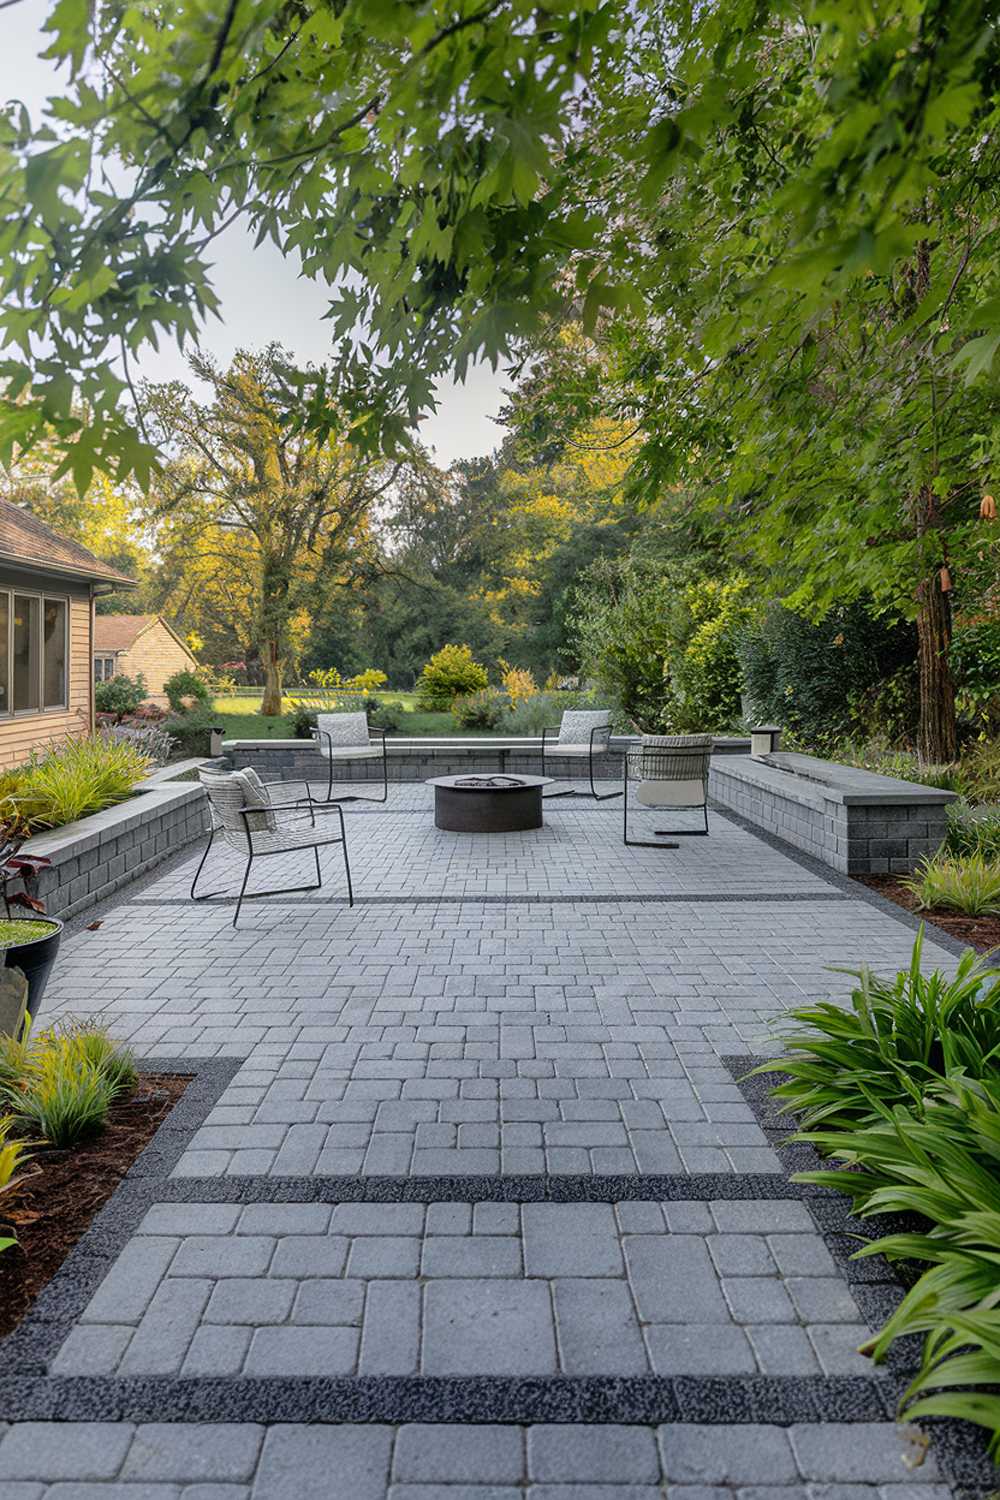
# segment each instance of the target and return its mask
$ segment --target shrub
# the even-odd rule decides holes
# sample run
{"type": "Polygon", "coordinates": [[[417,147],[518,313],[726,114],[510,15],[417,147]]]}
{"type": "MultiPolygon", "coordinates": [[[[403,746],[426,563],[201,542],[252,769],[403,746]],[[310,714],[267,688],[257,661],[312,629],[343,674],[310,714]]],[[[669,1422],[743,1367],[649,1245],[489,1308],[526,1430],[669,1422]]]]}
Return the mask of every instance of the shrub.
{"type": "Polygon", "coordinates": [[[149,771],[150,758],[133,744],[98,735],[92,738],[70,741],[0,776],[0,818],[14,826],[22,837],[43,829],[56,828],[127,799],[136,783],[149,771]]]}
{"type": "Polygon", "coordinates": [[[347,691],[355,693],[368,694],[388,682],[387,674],[372,667],[344,681],[343,686],[347,691]]]}
{"type": "Polygon", "coordinates": [[[406,711],[399,702],[379,702],[369,717],[370,724],[374,727],[382,729],[389,733],[396,733],[405,723],[406,711]]]}
{"type": "Polygon", "coordinates": [[[485,687],[477,692],[455,699],[452,705],[452,714],[459,726],[466,729],[494,729],[499,727],[507,716],[510,706],[507,696],[498,689],[491,687],[485,687]]]}
{"type": "Polygon", "coordinates": [[[317,727],[318,715],[317,710],[306,705],[296,700],[291,700],[293,705],[291,717],[292,730],[295,738],[306,740],[312,738],[312,731],[317,727]]]}
{"type": "Polygon", "coordinates": [[[127,745],[146,757],[152,764],[161,766],[167,763],[174,747],[174,741],[171,735],[157,723],[123,722],[114,725],[104,725],[100,731],[100,737],[111,743],[127,745]]]}
{"type": "Polygon", "coordinates": [[[164,682],[164,690],[171,708],[176,713],[182,713],[188,708],[211,705],[211,692],[208,683],[194,669],[181,669],[164,682]]]}
{"type": "Polygon", "coordinates": [[[147,687],[144,677],[140,674],[133,678],[123,674],[95,684],[94,689],[96,712],[112,714],[120,718],[134,712],[144,701],[147,696],[147,687]]]}
{"type": "Polygon", "coordinates": [[[938,908],[961,912],[969,916],[1000,915],[1000,862],[988,860],[979,852],[957,858],[940,854],[922,861],[914,875],[901,881],[902,885],[916,896],[919,910],[938,908]]]}
{"type": "Polygon", "coordinates": [[[538,690],[532,671],[513,666],[501,658],[500,662],[502,687],[514,708],[537,694],[538,690]]]}
{"type": "Polygon", "coordinates": [[[167,719],[162,727],[175,742],[173,753],[180,758],[202,755],[207,757],[211,752],[211,731],[219,726],[219,718],[209,706],[201,706],[167,719]]]}
{"type": "Polygon", "coordinates": [[[474,660],[469,646],[448,644],[433,655],[423,668],[417,688],[417,705],[421,710],[442,711],[450,709],[455,698],[478,692],[488,686],[488,675],[485,668],[474,660]]]}
{"type": "Polygon", "coordinates": [[[916,647],[914,626],[872,615],[861,602],[837,607],[815,623],[777,602],[740,634],[738,649],[751,715],[762,722],[776,722],[796,731],[808,745],[815,746],[835,736],[868,733],[871,728],[906,737],[915,720],[914,669],[916,647]]]}
{"type": "Polygon", "coordinates": [[[959,624],[955,629],[949,658],[956,682],[956,706],[959,716],[969,724],[977,734],[993,739],[1000,733],[1000,618],[990,618],[971,624],[959,624]]]}

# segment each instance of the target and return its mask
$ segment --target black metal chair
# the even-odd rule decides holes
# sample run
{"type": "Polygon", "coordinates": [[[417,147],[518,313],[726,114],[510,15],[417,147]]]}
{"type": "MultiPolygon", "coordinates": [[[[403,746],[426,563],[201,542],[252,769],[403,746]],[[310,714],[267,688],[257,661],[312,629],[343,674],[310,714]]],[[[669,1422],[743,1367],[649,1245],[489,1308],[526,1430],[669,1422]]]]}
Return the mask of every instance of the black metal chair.
{"type": "Polygon", "coordinates": [[[590,796],[595,800],[607,800],[623,795],[619,790],[602,794],[596,790],[594,775],[595,756],[607,755],[610,749],[611,717],[609,710],[567,710],[562,716],[560,726],[542,729],[542,775],[550,775],[548,762],[553,759],[586,760],[589,774],[590,792],[580,792],[572,788],[543,794],[546,800],[569,796],[590,796]]]}
{"type": "Polygon", "coordinates": [[[662,839],[691,836],[707,836],[709,831],[707,812],[709,771],[713,740],[712,735],[645,736],[640,746],[626,752],[623,771],[623,842],[629,847],[679,848],[677,844],[662,839]],[[629,839],[629,785],[635,783],[635,800],[646,808],[656,810],[701,810],[704,827],[656,829],[654,840],[629,839]]]}
{"type": "Polygon", "coordinates": [[[338,804],[317,804],[306,785],[306,796],[287,803],[272,800],[269,790],[252,770],[229,773],[199,770],[199,777],[208,794],[212,823],[208,841],[192,881],[190,899],[201,902],[227,893],[216,891],[197,896],[196,886],[217,836],[247,858],[232,924],[235,929],[244,899],[308,892],[322,887],[319,849],[334,844],[342,845],[349,905],[353,907],[353,894],[343,814],[338,804]],[[246,894],[254,859],[301,850],[313,851],[317,882],[303,887],[277,888],[246,894]],[[317,809],[321,814],[338,813],[336,832],[326,833],[316,825],[317,809]]]}
{"type": "Polygon", "coordinates": [[[327,803],[360,800],[383,804],[387,801],[388,789],[386,734],[384,729],[372,729],[368,722],[367,715],[363,712],[319,713],[316,729],[311,733],[319,751],[328,763],[327,803]],[[347,794],[337,797],[333,797],[334,768],[337,763],[378,758],[382,759],[383,787],[382,796],[367,796],[363,794],[347,794]]]}

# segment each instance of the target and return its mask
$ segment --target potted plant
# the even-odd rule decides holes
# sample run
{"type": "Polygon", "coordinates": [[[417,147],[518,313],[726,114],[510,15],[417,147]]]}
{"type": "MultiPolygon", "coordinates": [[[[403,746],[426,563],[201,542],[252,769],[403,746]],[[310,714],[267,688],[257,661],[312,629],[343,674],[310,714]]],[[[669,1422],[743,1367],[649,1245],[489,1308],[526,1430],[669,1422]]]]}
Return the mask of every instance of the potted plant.
{"type": "Polygon", "coordinates": [[[62,920],[44,914],[44,903],[33,891],[39,872],[51,863],[46,857],[19,854],[20,841],[9,838],[0,845],[0,883],[3,899],[3,914],[0,918],[0,950],[3,966],[20,970],[27,980],[28,990],[26,1009],[29,1027],[38,1011],[59,948],[63,927],[62,920]],[[9,884],[18,879],[24,888],[11,894],[9,884]]]}

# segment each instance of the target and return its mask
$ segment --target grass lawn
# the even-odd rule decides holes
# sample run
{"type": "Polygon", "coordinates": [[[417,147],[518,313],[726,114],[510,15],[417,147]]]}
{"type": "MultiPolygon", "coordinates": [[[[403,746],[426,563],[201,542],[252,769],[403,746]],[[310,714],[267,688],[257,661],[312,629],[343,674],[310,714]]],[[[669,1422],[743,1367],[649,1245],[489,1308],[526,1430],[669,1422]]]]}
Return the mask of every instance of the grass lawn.
{"type": "MultiPolygon", "coordinates": [[[[256,711],[260,700],[259,695],[235,698],[227,697],[214,699],[213,707],[228,738],[262,739],[294,737],[290,715],[292,707],[290,700],[285,700],[286,713],[280,716],[264,716],[256,711]]],[[[395,733],[402,736],[454,735],[474,733],[489,733],[489,731],[464,731],[459,728],[451,714],[444,712],[420,712],[415,709],[415,694],[403,692],[380,695],[381,701],[402,706],[406,715],[404,723],[395,733]]]]}

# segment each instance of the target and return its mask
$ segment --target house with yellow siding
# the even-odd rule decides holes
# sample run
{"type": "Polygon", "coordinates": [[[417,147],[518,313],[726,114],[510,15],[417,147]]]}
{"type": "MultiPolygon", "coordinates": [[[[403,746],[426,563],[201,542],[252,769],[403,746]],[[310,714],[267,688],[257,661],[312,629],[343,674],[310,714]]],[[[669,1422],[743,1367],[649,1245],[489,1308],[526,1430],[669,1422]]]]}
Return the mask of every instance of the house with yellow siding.
{"type": "Polygon", "coordinates": [[[159,615],[98,615],[95,622],[94,663],[95,681],[105,681],[115,676],[144,677],[148,700],[166,706],[165,682],[178,671],[195,669],[196,658],[176,631],[159,615]]]}
{"type": "Polygon", "coordinates": [[[93,672],[95,601],[100,595],[136,587],[136,582],[96,558],[88,549],[57,532],[26,510],[0,498],[0,768],[21,764],[34,752],[92,733],[94,725],[93,672]]]}

